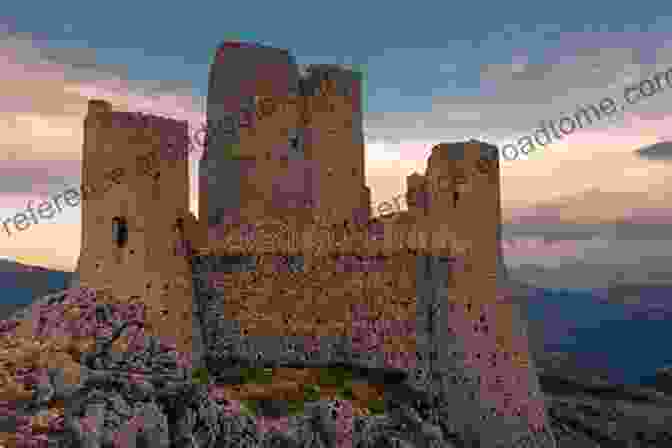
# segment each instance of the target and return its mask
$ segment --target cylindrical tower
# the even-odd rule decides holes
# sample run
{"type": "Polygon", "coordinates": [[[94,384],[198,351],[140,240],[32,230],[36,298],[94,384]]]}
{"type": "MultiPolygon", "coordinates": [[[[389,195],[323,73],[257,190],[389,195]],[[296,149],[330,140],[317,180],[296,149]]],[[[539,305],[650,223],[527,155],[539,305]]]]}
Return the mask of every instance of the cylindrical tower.
{"type": "Polygon", "coordinates": [[[218,225],[233,222],[251,223],[284,212],[278,187],[291,169],[295,169],[304,158],[299,113],[301,105],[297,95],[299,75],[294,59],[286,50],[234,42],[224,42],[218,49],[216,58],[210,69],[207,105],[208,134],[206,151],[200,162],[199,220],[212,231],[218,225]]]}
{"type": "Polygon", "coordinates": [[[540,448],[553,446],[542,429],[547,428],[544,403],[527,338],[527,323],[518,304],[507,301],[501,289],[505,272],[501,258],[501,223],[500,176],[496,146],[472,140],[464,143],[442,144],[435,146],[429,159],[426,177],[430,193],[430,205],[427,219],[433,231],[431,242],[430,267],[435,301],[441,310],[437,326],[438,370],[459,372],[456,384],[447,374],[442,381],[441,390],[445,400],[461,410],[459,416],[453,415],[450,420],[466,434],[472,431],[479,435],[483,446],[496,446],[502,442],[507,446],[514,446],[521,438],[535,432],[540,448]]]}

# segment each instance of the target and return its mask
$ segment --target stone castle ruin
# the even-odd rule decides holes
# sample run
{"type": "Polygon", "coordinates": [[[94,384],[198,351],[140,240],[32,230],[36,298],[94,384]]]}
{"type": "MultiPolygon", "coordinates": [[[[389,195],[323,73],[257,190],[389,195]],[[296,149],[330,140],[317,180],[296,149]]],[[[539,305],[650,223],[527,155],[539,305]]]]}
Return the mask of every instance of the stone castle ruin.
{"type": "Polygon", "coordinates": [[[435,145],[424,173],[407,176],[407,211],[371,218],[370,189],[366,188],[361,83],[358,73],[338,66],[316,65],[302,73],[287,50],[229,42],[220,46],[210,72],[207,107],[208,141],[199,166],[199,218],[189,212],[188,137],[188,123],[147,115],[114,111],[109,103],[91,99],[84,126],[83,185],[93,184],[116,173],[107,191],[88,192],[82,200],[82,244],[78,267],[80,284],[120,297],[139,298],[148,305],[148,319],[157,335],[175,339],[179,350],[193,352],[196,365],[210,361],[231,366],[246,362],[288,367],[344,363],[365,369],[395,372],[410,389],[425,393],[458,431],[478,434],[485,446],[515,446],[516,441],[534,434],[540,446],[548,446],[545,409],[519,309],[502,294],[505,277],[499,242],[501,234],[500,179],[497,147],[476,141],[435,145]]]}

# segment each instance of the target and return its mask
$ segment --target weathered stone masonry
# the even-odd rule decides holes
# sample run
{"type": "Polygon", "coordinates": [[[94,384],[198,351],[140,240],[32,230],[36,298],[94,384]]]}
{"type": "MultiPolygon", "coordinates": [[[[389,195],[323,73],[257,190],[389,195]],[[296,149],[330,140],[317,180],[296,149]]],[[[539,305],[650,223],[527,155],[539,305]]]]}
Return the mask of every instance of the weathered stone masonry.
{"type": "MultiPolygon", "coordinates": [[[[455,431],[480,438],[484,446],[512,446],[534,433],[541,437],[546,416],[519,309],[502,295],[505,276],[499,246],[501,226],[497,148],[477,141],[434,146],[424,175],[414,173],[407,178],[409,210],[363,227],[370,217],[370,190],[365,186],[361,99],[361,87],[355,73],[335,66],[313,66],[303,75],[287,51],[263,47],[223,46],[209,75],[208,122],[214,124],[232,118],[233,131],[212,133],[200,165],[199,220],[189,213],[187,160],[161,156],[151,176],[128,176],[103,196],[83,200],[82,251],[79,262],[80,285],[103,289],[116,296],[141,297],[148,305],[148,319],[159,336],[173,336],[180,350],[191,350],[197,363],[207,354],[217,354],[220,359],[270,362],[281,365],[343,361],[364,367],[396,370],[405,374],[407,383],[435,398],[435,409],[455,431]],[[300,251],[274,233],[269,250],[268,235],[253,234],[252,251],[231,244],[231,240],[250,238],[242,229],[268,220],[281,222],[304,242],[300,251]],[[281,111],[259,119],[254,113],[259,97],[297,98],[281,111]],[[377,333],[375,322],[414,322],[394,325],[414,330],[369,341],[361,337],[377,333]],[[354,263],[359,267],[345,269],[339,256],[379,256],[384,269],[354,263]],[[295,256],[293,266],[280,273],[278,256],[295,256]],[[316,217],[322,222],[320,232],[314,230],[316,217]]],[[[187,123],[112,111],[111,104],[91,100],[85,126],[83,177],[85,183],[119,164],[134,173],[137,155],[153,151],[161,155],[168,143],[185,154],[187,123]]]]}

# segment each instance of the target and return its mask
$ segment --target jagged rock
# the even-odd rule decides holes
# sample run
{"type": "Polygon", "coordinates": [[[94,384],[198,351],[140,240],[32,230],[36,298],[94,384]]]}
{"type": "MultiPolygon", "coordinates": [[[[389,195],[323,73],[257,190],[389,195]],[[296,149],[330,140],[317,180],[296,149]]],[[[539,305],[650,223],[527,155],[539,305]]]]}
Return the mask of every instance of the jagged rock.
{"type": "Polygon", "coordinates": [[[672,393],[672,367],[664,367],[656,370],[656,382],[655,387],[660,390],[666,393],[672,393]]]}
{"type": "MultiPolygon", "coordinates": [[[[206,385],[194,385],[176,366],[176,352],[163,346],[157,338],[146,337],[144,347],[129,353],[112,352],[113,343],[129,331],[131,321],[113,319],[114,306],[95,306],[95,318],[112,330],[107,336],[101,336],[94,347],[83,348],[83,359],[90,367],[81,366],[81,382],[75,385],[66,380],[65,370],[58,368],[47,369],[30,393],[31,405],[22,411],[35,414],[50,401],[61,400],[65,403],[62,429],[49,433],[50,446],[66,447],[81,446],[110,447],[120,431],[134,434],[136,446],[207,447],[259,447],[288,446],[305,448],[334,446],[336,434],[334,415],[335,404],[327,402],[307,403],[305,416],[289,418],[286,433],[260,434],[255,419],[244,415],[230,415],[225,411],[229,402],[209,397],[206,385]],[[82,418],[97,416],[99,432],[87,431],[82,418]],[[143,418],[145,430],[134,432],[131,421],[143,418]],[[95,362],[88,360],[101,360],[103,368],[95,362]]],[[[541,382],[547,397],[550,423],[560,448],[605,447],[671,446],[672,400],[656,393],[596,384],[583,384],[542,375],[541,382]]],[[[362,369],[361,373],[369,379],[374,378],[385,386],[386,413],[381,416],[353,417],[353,448],[384,446],[415,447],[467,447],[479,442],[479,434],[459,430],[451,423],[460,410],[431,396],[406,376],[399,376],[395,370],[362,369]]],[[[225,363],[215,366],[216,355],[210,362],[214,377],[240,379],[240,370],[225,363]]],[[[553,446],[550,441],[542,442],[543,433],[521,439],[517,446],[553,446]]],[[[277,402],[262,406],[264,415],[278,417],[286,414],[277,402]]],[[[295,367],[317,368],[329,365],[326,360],[296,361],[295,367]]],[[[6,425],[11,425],[18,417],[5,418],[6,425]]],[[[56,297],[49,300],[54,304],[61,300],[56,297]]]]}

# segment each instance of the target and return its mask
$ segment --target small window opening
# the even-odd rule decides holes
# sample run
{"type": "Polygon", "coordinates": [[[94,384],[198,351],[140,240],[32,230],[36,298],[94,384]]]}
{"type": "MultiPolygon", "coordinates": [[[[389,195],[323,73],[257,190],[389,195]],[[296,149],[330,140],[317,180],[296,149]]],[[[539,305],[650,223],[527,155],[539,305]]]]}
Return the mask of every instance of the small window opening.
{"type": "Polygon", "coordinates": [[[127,223],[125,218],[119,217],[113,217],[113,239],[119,248],[125,247],[128,240],[128,230],[127,223]]]}
{"type": "Polygon", "coordinates": [[[291,137],[289,140],[290,148],[293,150],[297,151],[300,149],[299,144],[299,138],[297,137],[291,137]]]}

